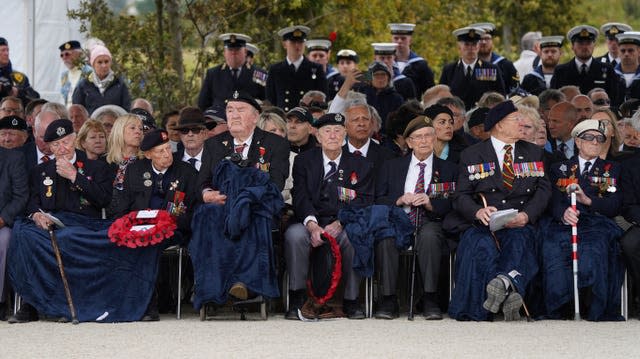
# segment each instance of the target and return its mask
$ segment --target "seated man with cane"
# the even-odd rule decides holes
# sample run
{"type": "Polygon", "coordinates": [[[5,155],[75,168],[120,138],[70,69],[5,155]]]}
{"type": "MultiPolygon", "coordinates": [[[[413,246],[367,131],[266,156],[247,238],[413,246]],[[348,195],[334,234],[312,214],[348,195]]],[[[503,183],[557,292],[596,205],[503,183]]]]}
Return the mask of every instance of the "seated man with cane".
{"type": "MultiPolygon", "coordinates": [[[[622,264],[618,242],[622,232],[613,219],[620,211],[623,196],[619,188],[620,172],[620,164],[598,158],[606,138],[606,126],[604,121],[587,119],[577,124],[571,132],[579,152],[573,158],[551,165],[550,179],[553,184],[553,193],[550,208],[552,221],[541,230],[543,294],[547,315],[552,318],[565,318],[574,311],[569,307],[573,299],[578,302],[580,311],[591,321],[610,320],[622,320],[620,313],[620,288],[622,284],[624,270],[622,264]],[[571,265],[571,254],[572,230],[571,226],[577,226],[578,298],[574,298],[574,288],[571,265]],[[576,210],[572,208],[569,198],[571,192],[575,192],[576,200],[576,210]]],[[[632,191],[624,195],[634,196],[632,191]]]]}
{"type": "Polygon", "coordinates": [[[534,249],[535,224],[545,209],[551,194],[550,184],[544,172],[542,149],[533,144],[520,140],[523,123],[513,101],[504,101],[490,110],[485,121],[485,129],[492,137],[462,151],[456,191],[453,201],[454,212],[450,213],[445,220],[445,229],[451,232],[461,232],[457,251],[455,275],[456,283],[449,308],[449,315],[456,320],[491,320],[493,314],[503,311],[506,320],[519,320],[526,287],[538,270],[534,249]],[[489,228],[494,211],[512,209],[518,213],[505,223],[503,229],[489,228]]]}
{"type": "MultiPolygon", "coordinates": [[[[411,151],[409,155],[391,160],[384,163],[376,184],[376,204],[401,206],[407,213],[412,223],[418,229],[414,248],[416,252],[420,273],[423,282],[422,313],[426,320],[438,320],[443,318],[438,302],[438,282],[440,274],[440,266],[444,248],[448,248],[445,234],[442,228],[442,220],[451,209],[451,203],[449,196],[455,189],[458,170],[455,164],[440,159],[434,156],[433,147],[435,136],[432,120],[444,113],[451,115],[447,107],[436,105],[427,108],[429,117],[418,116],[409,123],[403,135],[411,151]]],[[[398,305],[396,293],[399,259],[399,251],[394,244],[394,238],[388,238],[377,245],[376,253],[379,263],[378,270],[381,274],[383,299],[376,309],[375,318],[392,319],[398,316],[398,305]]]]}

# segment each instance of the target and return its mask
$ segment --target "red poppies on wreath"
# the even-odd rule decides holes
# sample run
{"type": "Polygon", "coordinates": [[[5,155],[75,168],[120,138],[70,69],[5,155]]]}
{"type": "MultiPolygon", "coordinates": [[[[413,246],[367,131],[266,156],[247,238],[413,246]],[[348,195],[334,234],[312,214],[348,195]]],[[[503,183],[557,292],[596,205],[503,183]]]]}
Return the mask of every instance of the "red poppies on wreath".
{"type": "Polygon", "coordinates": [[[129,248],[144,247],[160,243],[165,239],[172,237],[177,227],[175,219],[165,210],[158,210],[157,214],[155,218],[138,218],[138,211],[133,211],[124,216],[119,218],[111,224],[108,233],[110,240],[120,246],[125,246],[129,248]],[[137,225],[154,225],[150,228],[139,231],[131,229],[137,225]]]}
{"type": "Polygon", "coordinates": [[[307,279],[307,285],[309,297],[313,299],[317,305],[323,305],[334,296],[342,275],[342,261],[341,252],[337,240],[326,232],[324,232],[320,235],[325,238],[330,246],[331,251],[335,261],[332,269],[330,286],[325,295],[321,297],[317,297],[314,292],[310,279],[307,279]]]}

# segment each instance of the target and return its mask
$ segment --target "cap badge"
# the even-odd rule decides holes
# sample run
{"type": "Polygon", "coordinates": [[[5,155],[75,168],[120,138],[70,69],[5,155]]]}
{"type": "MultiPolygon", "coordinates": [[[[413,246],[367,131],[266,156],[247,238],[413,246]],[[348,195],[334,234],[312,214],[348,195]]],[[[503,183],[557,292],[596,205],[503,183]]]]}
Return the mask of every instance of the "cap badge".
{"type": "Polygon", "coordinates": [[[239,97],[239,93],[238,91],[234,91],[233,95],[231,96],[235,99],[238,99],[239,97]]]}
{"type": "Polygon", "coordinates": [[[71,44],[69,43],[65,43],[64,48],[68,50],[69,49],[71,48],[71,44]]]}
{"type": "Polygon", "coordinates": [[[469,30],[468,35],[470,37],[475,37],[476,34],[474,29],[470,29],[472,30],[469,30]]]}
{"type": "Polygon", "coordinates": [[[589,37],[589,33],[587,29],[585,28],[583,28],[580,32],[579,36],[582,37],[589,37]]]}
{"type": "Polygon", "coordinates": [[[235,43],[236,41],[236,36],[234,35],[230,35],[229,42],[231,43],[235,43]]]}
{"type": "Polygon", "coordinates": [[[598,130],[604,134],[605,132],[606,134],[606,127],[604,123],[604,121],[598,121],[598,130]]]}
{"type": "Polygon", "coordinates": [[[336,113],[334,120],[335,118],[335,121],[340,123],[341,122],[343,121],[343,117],[342,115],[338,113],[337,115],[336,113]]]}
{"type": "Polygon", "coordinates": [[[302,37],[302,31],[301,31],[297,29],[293,32],[293,36],[296,37],[302,37]]]}
{"type": "Polygon", "coordinates": [[[66,134],[66,132],[64,128],[62,127],[58,127],[56,131],[56,133],[58,136],[62,136],[66,134]]]}
{"type": "Polygon", "coordinates": [[[610,34],[615,34],[619,33],[619,29],[615,26],[612,26],[609,31],[610,34]]]}
{"type": "Polygon", "coordinates": [[[17,126],[18,124],[18,123],[17,119],[13,119],[11,123],[13,126],[17,126]]]}

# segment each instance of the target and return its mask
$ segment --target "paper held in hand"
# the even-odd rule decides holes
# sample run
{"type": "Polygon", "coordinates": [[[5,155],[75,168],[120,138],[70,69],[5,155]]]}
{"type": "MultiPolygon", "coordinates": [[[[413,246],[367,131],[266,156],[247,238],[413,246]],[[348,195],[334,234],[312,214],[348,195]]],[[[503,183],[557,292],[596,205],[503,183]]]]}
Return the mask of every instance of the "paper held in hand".
{"type": "Polygon", "coordinates": [[[512,209],[499,210],[491,214],[490,219],[489,226],[491,231],[494,232],[504,228],[506,224],[510,222],[518,214],[518,210],[512,208],[512,209]]]}
{"type": "Polygon", "coordinates": [[[49,220],[55,224],[58,229],[64,228],[65,226],[58,218],[49,213],[44,211],[41,209],[39,209],[40,213],[44,214],[49,220]]]}

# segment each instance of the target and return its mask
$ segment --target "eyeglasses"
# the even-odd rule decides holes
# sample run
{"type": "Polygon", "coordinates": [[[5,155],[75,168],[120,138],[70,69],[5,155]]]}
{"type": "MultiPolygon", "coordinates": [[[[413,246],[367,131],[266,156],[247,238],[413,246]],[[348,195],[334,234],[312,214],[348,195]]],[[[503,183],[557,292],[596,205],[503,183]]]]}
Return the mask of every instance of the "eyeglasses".
{"type": "Polygon", "coordinates": [[[432,133],[428,134],[418,135],[413,136],[409,136],[409,140],[410,139],[417,142],[420,141],[424,141],[432,138],[435,135],[432,133]]]}
{"type": "Polygon", "coordinates": [[[7,108],[0,108],[0,111],[2,111],[9,114],[13,113],[14,114],[19,114],[23,113],[23,110],[18,108],[17,109],[7,108]]]}
{"type": "Polygon", "coordinates": [[[60,58],[70,57],[73,54],[70,52],[62,52],[64,53],[60,53],[60,58]]]}
{"type": "Polygon", "coordinates": [[[179,130],[180,133],[186,135],[190,132],[191,132],[196,135],[200,133],[203,129],[201,128],[184,128],[179,130]]]}
{"type": "Polygon", "coordinates": [[[593,101],[593,104],[597,106],[609,105],[610,104],[610,100],[608,99],[597,99],[593,101]]]}
{"type": "Polygon", "coordinates": [[[590,142],[594,140],[594,139],[599,143],[604,143],[606,140],[605,136],[600,134],[596,135],[590,134],[584,134],[580,136],[579,137],[579,138],[585,141],[590,142]]]}

